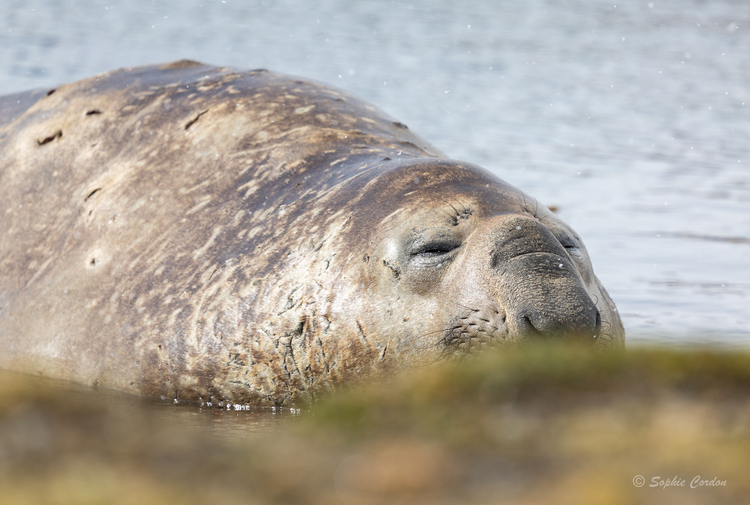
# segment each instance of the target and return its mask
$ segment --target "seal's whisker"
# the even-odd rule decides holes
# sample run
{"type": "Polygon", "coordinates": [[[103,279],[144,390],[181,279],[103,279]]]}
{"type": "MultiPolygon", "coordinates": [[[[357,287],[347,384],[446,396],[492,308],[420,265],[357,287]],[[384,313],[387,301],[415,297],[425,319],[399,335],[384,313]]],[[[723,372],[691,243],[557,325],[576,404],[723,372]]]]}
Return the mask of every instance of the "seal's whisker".
{"type": "Polygon", "coordinates": [[[462,202],[458,200],[455,201],[456,206],[462,210],[456,212],[458,212],[458,217],[461,218],[466,218],[471,215],[473,214],[473,212],[471,206],[462,202]]]}
{"type": "Polygon", "coordinates": [[[453,225],[457,224],[458,220],[456,216],[452,215],[450,212],[442,211],[441,209],[441,213],[445,215],[448,219],[449,222],[453,225]]]}
{"type": "Polygon", "coordinates": [[[449,327],[447,328],[446,328],[425,333],[419,335],[418,338],[426,337],[441,333],[445,333],[449,332],[454,329],[453,327],[449,327]]]}
{"type": "Polygon", "coordinates": [[[472,312],[479,312],[480,310],[481,309],[472,308],[464,305],[458,302],[448,300],[449,303],[452,303],[472,312]]]}
{"type": "Polygon", "coordinates": [[[456,217],[460,217],[460,214],[458,210],[450,202],[446,201],[445,203],[452,208],[456,215],[456,217]]]}

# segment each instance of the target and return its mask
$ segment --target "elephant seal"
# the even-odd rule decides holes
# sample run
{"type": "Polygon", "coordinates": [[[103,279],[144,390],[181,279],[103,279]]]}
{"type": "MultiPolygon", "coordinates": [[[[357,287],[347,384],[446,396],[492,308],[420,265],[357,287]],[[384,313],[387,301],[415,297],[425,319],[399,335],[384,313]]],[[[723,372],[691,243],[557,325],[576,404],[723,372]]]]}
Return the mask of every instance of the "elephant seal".
{"type": "Polygon", "coordinates": [[[405,366],[416,366],[496,342],[514,343],[536,339],[573,339],[601,346],[621,346],[625,335],[614,304],[594,275],[582,241],[571,229],[533,199],[478,166],[451,159],[376,108],[343,91],[318,83],[263,70],[241,71],[182,61],[106,73],[52,90],[4,97],[0,102],[0,230],[0,367],[147,395],[199,401],[286,405],[340,384],[405,366]]]}

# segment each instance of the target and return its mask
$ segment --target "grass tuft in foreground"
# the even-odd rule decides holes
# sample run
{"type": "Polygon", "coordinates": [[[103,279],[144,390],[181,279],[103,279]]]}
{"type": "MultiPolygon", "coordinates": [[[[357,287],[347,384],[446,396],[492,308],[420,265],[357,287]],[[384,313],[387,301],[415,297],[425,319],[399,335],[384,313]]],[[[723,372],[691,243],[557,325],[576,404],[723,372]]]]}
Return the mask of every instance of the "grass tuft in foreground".
{"type": "Polygon", "coordinates": [[[501,349],[471,358],[417,370],[360,388],[336,392],[295,417],[263,412],[204,411],[195,406],[171,406],[9,374],[0,375],[0,487],[4,503],[34,504],[103,503],[305,503],[512,504],[750,503],[750,353],[645,349],[606,353],[570,346],[534,346],[521,349],[501,349]]]}

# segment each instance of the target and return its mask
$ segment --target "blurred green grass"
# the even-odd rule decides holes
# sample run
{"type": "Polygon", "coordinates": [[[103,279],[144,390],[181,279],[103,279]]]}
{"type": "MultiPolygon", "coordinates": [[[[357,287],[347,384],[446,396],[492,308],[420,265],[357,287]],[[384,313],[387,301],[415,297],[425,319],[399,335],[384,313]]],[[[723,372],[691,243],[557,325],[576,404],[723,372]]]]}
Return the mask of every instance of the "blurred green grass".
{"type": "Polygon", "coordinates": [[[196,406],[174,407],[14,374],[0,374],[0,502],[17,504],[306,503],[512,504],[749,503],[750,491],[750,353],[710,350],[630,349],[624,352],[598,352],[579,347],[546,345],[494,350],[479,355],[395,375],[362,387],[340,390],[303,409],[299,416],[272,414],[268,410],[243,417],[231,411],[207,413],[196,406]],[[724,486],[690,488],[695,477],[726,482],[724,486]],[[675,477],[683,486],[650,487],[675,477]],[[215,421],[232,414],[231,430],[215,421]],[[641,488],[632,483],[638,474],[646,480],[641,488]]]}

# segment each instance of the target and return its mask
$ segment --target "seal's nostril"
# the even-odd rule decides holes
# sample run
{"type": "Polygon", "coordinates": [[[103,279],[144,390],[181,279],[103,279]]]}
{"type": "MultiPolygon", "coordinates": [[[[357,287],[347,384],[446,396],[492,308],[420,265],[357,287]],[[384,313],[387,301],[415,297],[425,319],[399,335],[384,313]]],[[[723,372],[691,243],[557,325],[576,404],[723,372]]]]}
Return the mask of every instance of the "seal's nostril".
{"type": "Polygon", "coordinates": [[[518,324],[519,333],[526,338],[537,338],[543,336],[543,332],[540,331],[534,323],[531,317],[524,315],[519,319],[518,324]]]}
{"type": "Polygon", "coordinates": [[[532,340],[542,338],[550,340],[556,340],[560,339],[567,340],[588,341],[592,342],[600,336],[602,323],[600,313],[593,304],[589,307],[567,307],[567,310],[549,310],[549,307],[528,307],[514,314],[510,313],[510,324],[511,332],[517,337],[523,340],[532,340]]]}

